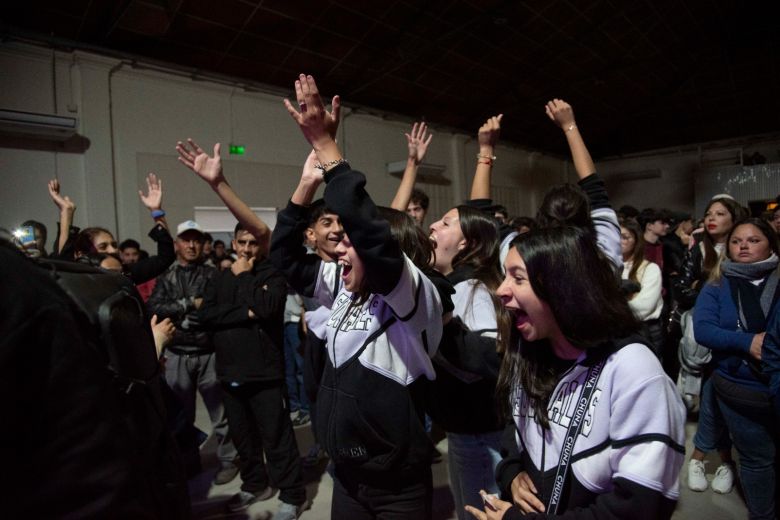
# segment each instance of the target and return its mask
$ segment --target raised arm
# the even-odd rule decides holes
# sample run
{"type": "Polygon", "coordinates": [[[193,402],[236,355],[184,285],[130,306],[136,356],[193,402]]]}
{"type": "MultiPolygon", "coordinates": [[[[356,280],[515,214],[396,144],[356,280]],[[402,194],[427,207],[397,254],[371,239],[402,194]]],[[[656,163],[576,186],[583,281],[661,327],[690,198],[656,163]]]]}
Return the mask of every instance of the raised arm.
{"type": "Polygon", "coordinates": [[[146,195],[141,189],[138,193],[142,204],[149,210],[154,221],[166,229],[168,229],[167,221],[165,218],[165,213],[162,209],[162,199],[163,197],[162,182],[154,173],[149,173],[146,180],[147,184],[147,191],[146,195]]]}
{"type": "Polygon", "coordinates": [[[308,255],[303,243],[304,232],[308,226],[309,216],[307,208],[311,203],[318,186],[323,182],[322,173],[316,166],[316,153],[312,151],[305,162],[300,181],[294,192],[288,205],[277,215],[277,224],[273,233],[270,258],[275,267],[284,273],[290,284],[300,294],[307,296],[314,295],[321,269],[322,260],[316,255],[308,255]]]}
{"type": "Polygon", "coordinates": [[[479,151],[477,159],[477,164],[470,195],[470,200],[483,199],[491,199],[491,178],[493,161],[495,160],[494,150],[498,140],[500,132],[500,127],[503,114],[499,114],[488,119],[480,128],[478,134],[479,151]]]}
{"type": "Polygon", "coordinates": [[[300,181],[291,198],[291,202],[297,205],[307,207],[312,203],[315,193],[323,181],[323,172],[320,166],[317,162],[317,155],[315,150],[312,150],[305,161],[300,181]]]}
{"type": "Polygon", "coordinates": [[[176,259],[173,239],[169,232],[162,205],[163,193],[162,182],[153,172],[147,176],[147,194],[139,189],[139,197],[144,206],[150,211],[155,224],[148,235],[157,245],[157,254],[125,267],[126,271],[135,284],[140,284],[155,278],[163,273],[176,259]]]}
{"type": "Polygon", "coordinates": [[[60,185],[58,179],[53,179],[48,182],[48,189],[50,196],[57,207],[59,211],[60,220],[57,239],[55,247],[54,255],[58,255],[62,253],[69,238],[69,231],[73,221],[73,216],[77,207],[68,196],[61,195],[60,190],[60,185]]]}
{"type": "Polygon", "coordinates": [[[620,243],[620,230],[616,214],[611,205],[604,182],[595,172],[595,166],[586,147],[575,121],[572,107],[564,101],[559,99],[554,99],[545,105],[545,110],[548,116],[564,133],[568,142],[577,174],[579,179],[578,185],[586,194],[590,202],[591,216],[596,233],[598,246],[612,263],[618,273],[622,270],[622,257],[620,243]]]}
{"type": "Polygon", "coordinates": [[[576,124],[572,107],[564,101],[559,99],[554,99],[545,105],[545,110],[549,118],[564,132],[569,146],[576,171],[579,179],[583,179],[595,173],[595,166],[587,149],[583,139],[576,124]]]}
{"type": "Polygon", "coordinates": [[[406,212],[416,180],[417,171],[426,154],[428,146],[433,138],[433,134],[427,134],[427,126],[424,122],[418,123],[414,122],[411,133],[405,133],[408,146],[408,154],[407,163],[399,186],[395,196],[391,203],[391,207],[396,210],[406,212]]]}
{"type": "Polygon", "coordinates": [[[268,255],[271,234],[270,229],[235,192],[229,184],[224,176],[221,164],[220,143],[214,144],[213,156],[209,156],[197,143],[188,138],[187,143],[177,142],[176,149],[179,154],[178,160],[208,183],[236,218],[259,242],[261,253],[264,257],[268,255]]]}
{"type": "Polygon", "coordinates": [[[387,294],[399,283],[405,262],[397,242],[392,239],[387,221],[379,218],[375,204],[365,190],[365,175],[350,169],[329,130],[331,121],[323,104],[314,77],[301,74],[294,84],[300,112],[288,100],[284,100],[285,106],[315,151],[328,186],[325,191],[326,206],[339,215],[349,239],[366,267],[366,276],[373,292],[387,294]]]}

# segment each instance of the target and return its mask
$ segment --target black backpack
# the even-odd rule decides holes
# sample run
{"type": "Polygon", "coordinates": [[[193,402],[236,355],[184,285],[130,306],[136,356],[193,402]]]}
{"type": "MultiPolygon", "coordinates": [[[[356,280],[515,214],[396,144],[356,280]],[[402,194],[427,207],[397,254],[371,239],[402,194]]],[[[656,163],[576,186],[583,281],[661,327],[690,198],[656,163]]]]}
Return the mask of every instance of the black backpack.
{"type": "Polygon", "coordinates": [[[111,376],[120,420],[127,433],[127,456],[131,466],[128,490],[136,502],[136,506],[151,518],[190,518],[190,509],[186,481],[178,449],[168,428],[163,393],[168,390],[161,375],[153,336],[142,300],[131,280],[124,275],[111,273],[79,263],[42,259],[38,263],[77,306],[83,336],[111,376]]]}

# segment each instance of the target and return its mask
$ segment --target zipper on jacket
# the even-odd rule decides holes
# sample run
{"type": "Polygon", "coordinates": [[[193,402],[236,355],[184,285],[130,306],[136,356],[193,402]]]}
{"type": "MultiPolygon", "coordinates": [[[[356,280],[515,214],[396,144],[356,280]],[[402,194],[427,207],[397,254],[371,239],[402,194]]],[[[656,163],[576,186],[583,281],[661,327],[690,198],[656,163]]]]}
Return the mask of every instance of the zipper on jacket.
{"type": "MultiPolygon", "coordinates": [[[[334,371],[333,378],[333,403],[331,407],[332,413],[330,414],[329,427],[329,436],[331,439],[331,445],[336,448],[335,432],[334,423],[336,421],[338,394],[338,371],[335,345],[338,333],[345,320],[350,316],[353,304],[352,300],[347,310],[337,326],[333,338],[332,344],[333,362],[332,362],[334,371]]],[[[337,454],[331,453],[331,457],[335,459],[337,454]]]]}

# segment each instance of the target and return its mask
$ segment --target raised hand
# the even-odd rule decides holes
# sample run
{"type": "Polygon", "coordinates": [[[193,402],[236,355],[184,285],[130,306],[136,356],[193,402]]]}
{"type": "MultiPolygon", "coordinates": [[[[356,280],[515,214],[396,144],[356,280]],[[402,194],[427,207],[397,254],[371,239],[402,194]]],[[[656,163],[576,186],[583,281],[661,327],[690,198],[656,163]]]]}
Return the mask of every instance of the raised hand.
{"type": "Polygon", "coordinates": [[[312,149],[305,162],[302,171],[301,182],[319,184],[323,181],[323,171],[317,167],[318,163],[316,151],[312,149]]]}
{"type": "Polygon", "coordinates": [[[321,168],[318,168],[319,164],[319,157],[314,149],[308,155],[303,167],[300,181],[291,197],[291,201],[295,204],[303,206],[307,206],[311,204],[317,189],[323,181],[323,172],[321,168]]]}
{"type": "Polygon", "coordinates": [[[433,134],[427,134],[427,126],[425,122],[419,123],[415,122],[412,129],[411,134],[407,133],[405,134],[408,143],[409,157],[412,160],[418,165],[422,162],[426,154],[428,146],[433,138],[433,134]]]}
{"type": "Polygon", "coordinates": [[[336,139],[337,130],[340,123],[340,112],[341,108],[340,103],[340,97],[336,95],[332,98],[331,105],[331,112],[325,111],[325,116],[326,128],[332,139],[336,139]]]}
{"type": "Polygon", "coordinates": [[[213,156],[209,156],[201,147],[189,137],[186,144],[179,141],[176,146],[176,149],[179,154],[178,160],[183,164],[194,172],[213,187],[224,179],[221,163],[220,151],[221,147],[220,143],[215,143],[213,151],[213,156]]]}
{"type": "Polygon", "coordinates": [[[221,146],[219,142],[214,145],[213,156],[209,156],[197,143],[188,137],[186,144],[180,141],[176,144],[176,149],[179,155],[178,160],[208,183],[236,218],[250,233],[256,237],[260,245],[261,254],[266,256],[270,240],[270,229],[235,192],[225,179],[222,168],[220,152],[221,146]]]}
{"type": "Polygon", "coordinates": [[[547,115],[557,126],[566,131],[571,129],[576,126],[573,110],[571,105],[560,99],[556,98],[546,104],[545,111],[547,115]]]}
{"type": "Polygon", "coordinates": [[[139,196],[145,207],[151,211],[159,210],[161,209],[162,197],[163,193],[162,188],[162,181],[153,173],[149,173],[146,180],[147,182],[147,195],[144,195],[143,191],[139,190],[139,196]]]}
{"type": "Polygon", "coordinates": [[[488,119],[480,128],[478,132],[478,142],[481,149],[487,147],[492,148],[496,146],[500,133],[500,127],[503,114],[499,114],[488,119]]]}
{"type": "Polygon", "coordinates": [[[481,126],[478,132],[478,140],[479,148],[478,159],[470,193],[470,199],[491,199],[491,174],[494,157],[494,148],[498,141],[503,114],[491,117],[481,126]]]}
{"type": "Polygon", "coordinates": [[[284,99],[284,104],[291,116],[299,126],[305,137],[315,149],[324,142],[334,139],[340,116],[340,101],[337,95],[333,99],[333,111],[328,113],[323,103],[313,76],[301,74],[295,82],[296,98],[300,111],[296,109],[288,99],[284,99]]]}
{"type": "Polygon", "coordinates": [[[75,212],[76,206],[68,196],[62,196],[60,192],[60,185],[58,179],[53,179],[48,182],[48,187],[49,193],[53,201],[62,214],[63,211],[75,212]]]}

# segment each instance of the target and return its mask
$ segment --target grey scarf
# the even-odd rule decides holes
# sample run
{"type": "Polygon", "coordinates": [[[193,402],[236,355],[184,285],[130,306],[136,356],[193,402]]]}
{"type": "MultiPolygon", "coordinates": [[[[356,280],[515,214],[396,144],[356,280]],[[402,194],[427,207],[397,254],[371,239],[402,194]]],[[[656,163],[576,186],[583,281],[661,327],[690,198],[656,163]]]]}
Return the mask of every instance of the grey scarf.
{"type": "Polygon", "coordinates": [[[761,294],[761,307],[766,317],[779,281],[777,270],[780,260],[774,252],[768,259],[762,261],[751,263],[740,263],[734,262],[728,259],[723,260],[721,266],[722,274],[729,277],[741,279],[749,281],[758,280],[769,277],[761,294]]]}

